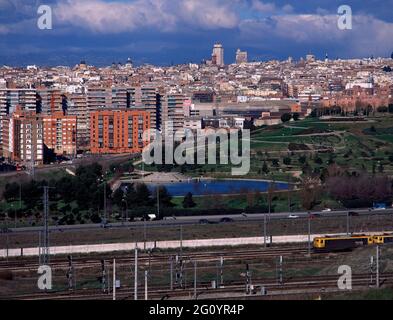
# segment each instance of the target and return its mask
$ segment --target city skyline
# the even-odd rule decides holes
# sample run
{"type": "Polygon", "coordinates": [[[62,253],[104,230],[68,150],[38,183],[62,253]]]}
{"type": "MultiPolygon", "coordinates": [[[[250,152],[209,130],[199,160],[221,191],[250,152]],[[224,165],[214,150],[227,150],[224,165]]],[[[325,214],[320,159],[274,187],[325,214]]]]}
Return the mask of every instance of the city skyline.
{"type": "Polygon", "coordinates": [[[311,52],[321,59],[327,52],[331,58],[356,58],[374,56],[389,57],[393,49],[388,40],[393,37],[393,14],[386,9],[392,1],[369,1],[363,4],[356,1],[348,1],[344,4],[351,6],[353,17],[353,28],[349,30],[340,30],[337,26],[337,9],[341,5],[340,1],[302,1],[301,3],[281,0],[271,1],[250,0],[212,1],[153,1],[59,0],[35,1],[29,5],[17,0],[0,0],[0,65],[74,65],[83,59],[96,66],[108,65],[114,62],[124,62],[130,56],[136,66],[145,63],[160,65],[181,64],[191,62],[198,63],[204,59],[209,59],[212,46],[219,41],[225,48],[224,60],[228,64],[235,61],[235,53],[238,48],[248,52],[249,61],[278,59],[283,60],[290,56],[297,59],[311,52]],[[40,30],[37,26],[37,8],[43,4],[51,6],[53,14],[53,30],[40,30]]]}

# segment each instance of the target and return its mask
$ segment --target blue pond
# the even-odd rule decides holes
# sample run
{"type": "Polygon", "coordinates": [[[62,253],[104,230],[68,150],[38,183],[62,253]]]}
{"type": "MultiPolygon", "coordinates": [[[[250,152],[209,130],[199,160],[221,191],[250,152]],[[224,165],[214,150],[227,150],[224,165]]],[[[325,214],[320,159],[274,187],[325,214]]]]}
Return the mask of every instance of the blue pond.
{"type": "MultiPolygon", "coordinates": [[[[185,196],[189,191],[194,195],[225,194],[235,194],[245,192],[253,192],[258,191],[263,192],[268,190],[269,182],[253,180],[207,180],[199,181],[193,180],[189,182],[180,182],[164,184],[160,184],[161,186],[165,186],[170,194],[173,196],[185,196]]],[[[275,182],[275,190],[284,190],[288,189],[288,184],[284,183],[279,183],[275,182]]],[[[148,184],[149,190],[154,190],[157,186],[154,184],[148,184]]]]}

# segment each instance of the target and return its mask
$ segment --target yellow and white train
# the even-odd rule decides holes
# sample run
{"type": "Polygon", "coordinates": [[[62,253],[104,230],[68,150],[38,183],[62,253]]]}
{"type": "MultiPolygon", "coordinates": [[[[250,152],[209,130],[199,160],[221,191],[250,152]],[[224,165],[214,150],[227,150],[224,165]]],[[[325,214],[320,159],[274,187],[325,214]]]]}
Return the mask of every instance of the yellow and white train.
{"type": "Polygon", "coordinates": [[[344,251],[351,250],[358,247],[377,244],[393,243],[393,234],[382,234],[380,235],[361,235],[339,236],[332,236],[320,237],[314,238],[313,247],[315,252],[327,252],[344,251]]]}

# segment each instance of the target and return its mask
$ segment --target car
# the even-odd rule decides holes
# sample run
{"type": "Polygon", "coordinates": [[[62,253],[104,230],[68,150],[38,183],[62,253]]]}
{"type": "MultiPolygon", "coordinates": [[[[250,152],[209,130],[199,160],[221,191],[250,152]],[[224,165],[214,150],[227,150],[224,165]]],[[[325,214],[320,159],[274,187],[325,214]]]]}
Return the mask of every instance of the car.
{"type": "Polygon", "coordinates": [[[299,216],[291,214],[291,215],[288,216],[288,218],[292,219],[296,219],[300,217],[299,216]]]}
{"type": "Polygon", "coordinates": [[[323,212],[329,212],[333,211],[329,208],[326,208],[321,211],[323,212]]]}
{"type": "Polygon", "coordinates": [[[359,216],[359,213],[357,212],[351,211],[347,213],[349,214],[347,215],[352,216],[359,216]]]}
{"type": "Polygon", "coordinates": [[[225,217],[221,219],[220,218],[220,223],[230,223],[234,222],[234,220],[230,218],[226,217],[225,217]]]}
{"type": "Polygon", "coordinates": [[[199,224],[209,224],[210,223],[209,220],[205,219],[200,219],[199,222],[199,224]]]}
{"type": "Polygon", "coordinates": [[[322,216],[319,214],[310,214],[310,218],[318,218],[322,216]]]}
{"type": "Polygon", "coordinates": [[[156,221],[160,220],[159,216],[158,218],[157,215],[153,214],[145,214],[141,219],[141,221],[156,221]]]}

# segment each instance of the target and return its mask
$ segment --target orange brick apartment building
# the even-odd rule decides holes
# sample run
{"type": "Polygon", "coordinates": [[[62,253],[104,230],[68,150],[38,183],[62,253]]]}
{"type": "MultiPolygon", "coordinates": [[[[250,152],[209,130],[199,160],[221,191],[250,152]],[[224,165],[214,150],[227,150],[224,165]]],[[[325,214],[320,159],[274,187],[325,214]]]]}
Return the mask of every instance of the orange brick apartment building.
{"type": "Polygon", "coordinates": [[[96,154],[121,153],[136,153],[141,152],[143,148],[148,142],[143,141],[143,132],[150,129],[150,113],[145,111],[127,110],[99,110],[90,113],[90,149],[91,153],[96,154]]]}
{"type": "Polygon", "coordinates": [[[60,111],[52,114],[43,116],[44,139],[44,143],[48,148],[53,150],[57,155],[75,155],[77,150],[76,138],[77,132],[77,116],[65,115],[60,111]]]}

